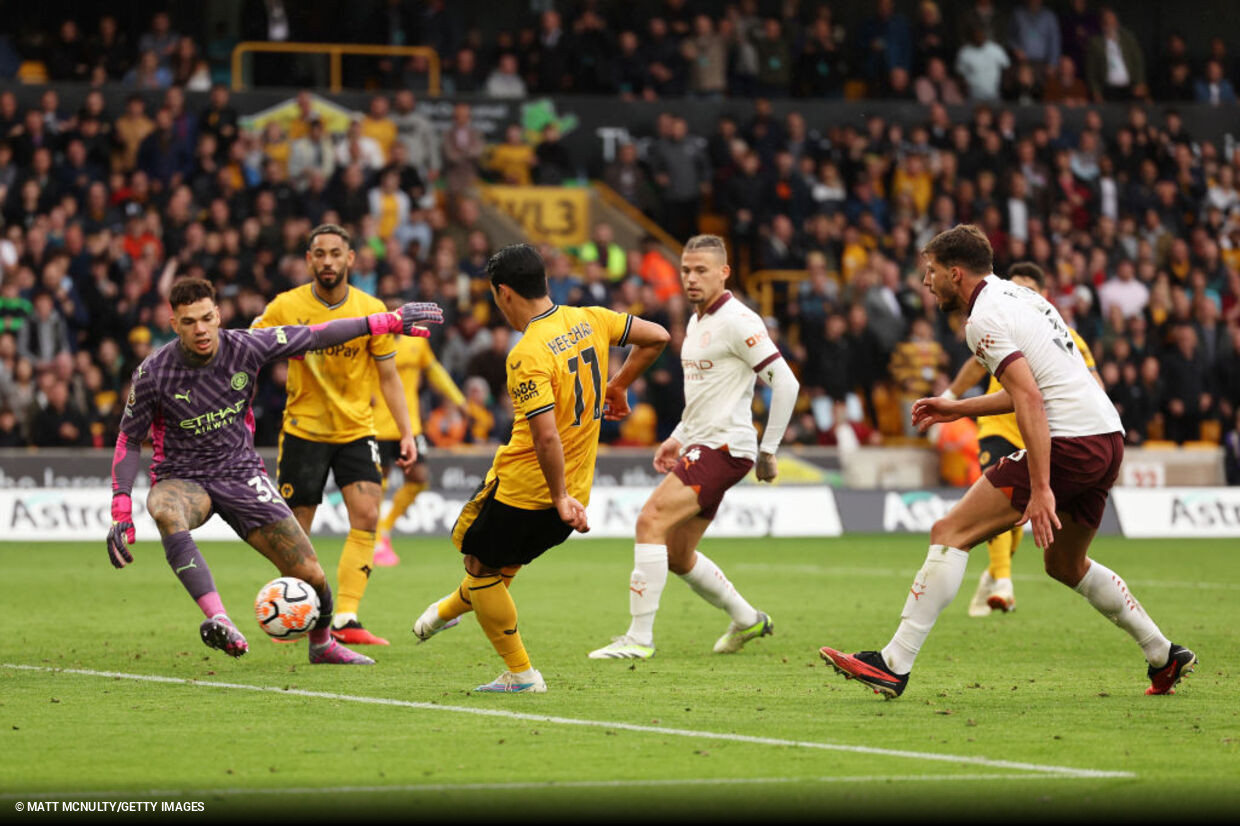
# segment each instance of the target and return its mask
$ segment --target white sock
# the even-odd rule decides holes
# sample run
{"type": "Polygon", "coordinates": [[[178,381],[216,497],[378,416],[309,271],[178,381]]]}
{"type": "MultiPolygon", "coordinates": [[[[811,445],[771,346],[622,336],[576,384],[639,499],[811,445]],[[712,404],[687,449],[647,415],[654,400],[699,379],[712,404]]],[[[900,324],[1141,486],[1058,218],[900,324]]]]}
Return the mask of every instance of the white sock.
{"type": "Polygon", "coordinates": [[[343,628],[348,622],[357,620],[357,616],[355,613],[341,612],[336,612],[332,621],[332,628],[337,629],[343,628]]]}
{"type": "Polygon", "coordinates": [[[1087,599],[1093,607],[1125,631],[1140,645],[1148,662],[1158,668],[1169,660],[1171,643],[1161,632],[1136,599],[1130,593],[1126,585],[1119,576],[1096,561],[1090,559],[1090,567],[1074,590],[1087,599]]]}
{"type": "Polygon", "coordinates": [[[901,622],[894,636],[881,653],[887,665],[896,674],[906,674],[910,672],[920,648],[933,627],[939,615],[954,599],[963,580],[968,559],[966,551],[942,545],[931,545],[925,562],[915,577],[901,615],[901,622]]]}
{"type": "Polygon", "coordinates": [[[691,589],[710,604],[727,612],[736,625],[743,628],[754,625],[758,620],[758,612],[738,593],[722,571],[713,561],[698,551],[695,564],[689,572],[681,576],[691,589]]]}
{"type": "Polygon", "coordinates": [[[661,595],[668,577],[667,546],[660,544],[636,543],[634,547],[635,567],[631,574],[630,589],[630,611],[632,618],[628,635],[641,644],[653,645],[653,626],[661,595]]]}

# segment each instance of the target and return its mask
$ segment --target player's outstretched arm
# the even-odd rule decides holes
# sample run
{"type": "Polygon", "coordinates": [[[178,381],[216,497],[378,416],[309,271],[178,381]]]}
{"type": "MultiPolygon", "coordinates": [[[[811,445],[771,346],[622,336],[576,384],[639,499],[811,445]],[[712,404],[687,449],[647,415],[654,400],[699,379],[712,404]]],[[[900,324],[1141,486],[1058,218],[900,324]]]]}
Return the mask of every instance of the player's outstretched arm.
{"type": "Polygon", "coordinates": [[[996,392],[960,400],[950,399],[946,396],[930,397],[917,400],[912,406],[911,415],[913,423],[921,433],[925,433],[933,424],[955,421],[959,418],[1000,415],[1013,412],[1014,408],[1011,395],[1004,389],[996,392]]]}
{"type": "Polygon", "coordinates": [[[562,443],[557,429],[553,409],[528,419],[536,454],[553,502],[562,521],[581,533],[589,532],[585,507],[568,493],[565,478],[565,467],[562,443]]]}
{"type": "Polygon", "coordinates": [[[268,361],[299,356],[309,351],[333,346],[359,337],[395,334],[428,338],[430,331],[418,325],[422,323],[443,323],[442,308],[432,303],[410,302],[396,311],[377,313],[362,317],[341,319],[313,325],[264,326],[260,317],[251,328],[250,334],[263,351],[263,358],[268,361]]]}
{"type": "Polygon", "coordinates": [[[608,382],[605,394],[605,405],[604,418],[608,420],[620,420],[630,412],[627,400],[627,390],[634,380],[645,372],[661,353],[670,339],[668,331],[659,324],[641,319],[634,316],[631,321],[626,340],[632,346],[621,368],[608,382]]]}

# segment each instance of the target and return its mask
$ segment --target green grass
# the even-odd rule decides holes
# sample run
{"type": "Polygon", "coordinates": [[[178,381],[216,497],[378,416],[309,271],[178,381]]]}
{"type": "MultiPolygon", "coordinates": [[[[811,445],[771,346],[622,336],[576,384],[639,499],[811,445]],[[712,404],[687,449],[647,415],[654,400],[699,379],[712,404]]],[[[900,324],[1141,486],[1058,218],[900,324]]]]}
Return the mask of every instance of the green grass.
{"type": "MultiPolygon", "coordinates": [[[[749,599],[776,619],[777,632],[730,657],[709,653],[727,619],[671,577],[657,624],[657,657],[640,663],[588,661],[584,653],[626,629],[630,543],[604,540],[573,542],[549,553],[518,575],[513,588],[528,649],[551,687],[547,695],[487,696],[468,692],[503,669],[473,618],[418,647],[407,629],[420,610],[460,582],[460,558],[447,542],[398,541],[402,564],[373,574],[361,616],[394,645],[374,650],[377,668],[308,667],[305,646],[269,644],[249,615],[252,596],[275,573],[259,555],[240,543],[205,545],[220,591],[253,647],[240,661],[206,649],[197,639],[198,614],[152,542],[138,543],[129,569],[112,570],[98,544],[0,544],[1,663],[35,666],[43,670],[0,669],[0,812],[43,794],[57,800],[198,800],[215,816],[258,810],[352,816],[398,813],[596,818],[656,811],[696,818],[920,812],[920,819],[1025,819],[1068,816],[1236,811],[1240,796],[1240,686],[1230,678],[1240,659],[1240,555],[1234,542],[1099,540],[1094,555],[1120,573],[1170,638],[1196,649],[1202,664],[1173,697],[1144,697],[1145,665],[1136,646],[1077,596],[1041,574],[1037,550],[1027,541],[1015,559],[1017,612],[978,620],[963,613],[985,555],[976,553],[961,592],[926,642],[905,696],[889,703],[834,675],[816,654],[822,644],[853,650],[886,644],[925,546],[922,538],[889,536],[820,540],[707,540],[703,546],[749,599]],[[931,754],[1133,774],[1129,777],[1064,777],[1052,771],[928,759],[931,754]],[[669,729],[920,753],[908,756],[815,748],[807,745],[689,737],[669,729]],[[461,709],[511,711],[602,723],[595,726],[467,713],[461,709]],[[76,669],[202,681],[200,686],[54,671],[76,669]],[[396,706],[290,693],[284,689],[438,705],[396,706]],[[278,689],[271,693],[208,685],[213,682],[278,689]],[[295,790],[351,787],[330,794],[295,790]]],[[[324,541],[319,548],[333,579],[340,541],[324,541]]]]}

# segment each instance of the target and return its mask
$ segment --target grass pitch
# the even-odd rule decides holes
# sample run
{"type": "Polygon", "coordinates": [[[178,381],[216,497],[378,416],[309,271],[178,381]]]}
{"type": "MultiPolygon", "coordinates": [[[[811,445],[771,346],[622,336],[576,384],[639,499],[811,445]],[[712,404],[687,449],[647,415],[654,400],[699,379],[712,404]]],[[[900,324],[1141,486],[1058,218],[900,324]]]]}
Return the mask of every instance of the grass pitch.
{"type": "MultiPolygon", "coordinates": [[[[574,540],[523,570],[513,585],[526,646],[551,687],[547,695],[489,696],[469,692],[504,669],[472,617],[421,646],[408,631],[416,614],[460,582],[459,556],[447,541],[397,540],[401,565],[374,571],[361,618],[393,645],[371,649],[376,668],[308,666],[306,644],[270,644],[250,616],[254,594],[275,572],[257,553],[238,542],[203,546],[226,604],[252,645],[240,661],[207,649],[196,638],[200,615],[167,567],[158,543],[139,542],[132,567],[117,572],[106,562],[104,544],[0,544],[4,628],[0,648],[0,812],[47,802],[116,801],[201,802],[208,817],[301,811],[331,818],[454,816],[576,820],[665,815],[685,819],[886,817],[915,812],[918,821],[1221,813],[1240,809],[1240,686],[1231,678],[1240,660],[1240,555],[1235,542],[1099,540],[1093,555],[1120,574],[1170,638],[1195,649],[1202,663],[1172,697],[1145,697],[1145,665],[1135,644],[1076,595],[1041,574],[1039,552],[1027,540],[1015,558],[1016,612],[972,620],[964,612],[986,554],[976,551],[960,594],[929,637],[904,696],[888,703],[835,675],[816,655],[824,643],[849,651],[883,646],[894,630],[909,581],[924,557],[924,538],[887,536],[810,540],[706,540],[702,546],[753,604],[774,616],[777,632],[730,656],[710,653],[728,620],[671,576],[656,627],[657,656],[648,661],[590,661],[584,654],[626,630],[631,544],[612,540],[574,540]]],[[[341,541],[323,540],[318,549],[332,579],[341,541]]]]}

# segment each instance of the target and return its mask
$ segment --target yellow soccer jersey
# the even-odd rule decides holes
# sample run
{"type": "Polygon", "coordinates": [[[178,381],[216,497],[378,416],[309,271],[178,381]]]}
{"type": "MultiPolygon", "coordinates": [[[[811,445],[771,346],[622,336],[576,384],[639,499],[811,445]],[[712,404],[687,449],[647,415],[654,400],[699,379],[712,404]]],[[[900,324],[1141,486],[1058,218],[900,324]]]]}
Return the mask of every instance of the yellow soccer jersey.
{"type": "MultiPolygon", "coordinates": [[[[431,385],[448,400],[457,405],[464,404],[465,398],[447,372],[438,361],[426,339],[418,337],[399,337],[395,343],[396,348],[395,365],[402,383],[408,408],[413,435],[419,435],[423,431],[418,399],[421,378],[424,372],[431,385]]],[[[399,440],[400,436],[396,422],[379,389],[377,367],[373,371],[374,393],[374,417],[377,436],[380,440],[399,440]]]]}
{"type": "Polygon", "coordinates": [[[510,441],[498,449],[486,482],[499,478],[496,499],[511,506],[531,510],[554,507],[534,448],[529,419],[539,415],[554,415],[564,452],[567,493],[587,505],[593,478],[608,370],[610,346],[625,346],[633,317],[599,307],[556,306],[531,320],[524,334],[507,357],[507,387],[514,406],[514,423],[510,441]]]}
{"type": "MultiPolygon", "coordinates": [[[[376,434],[371,398],[377,392],[372,361],[394,358],[395,346],[391,335],[375,337],[361,337],[324,349],[307,352],[302,359],[290,359],[287,386],[288,397],[283,420],[283,431],[311,441],[341,444],[376,434]]],[[[339,304],[328,306],[314,292],[312,283],[282,293],[273,299],[252,326],[310,325],[386,311],[385,304],[352,286],[339,304]]]]}
{"type": "MultiPolygon", "coordinates": [[[[1024,449],[1025,445],[1021,437],[1014,412],[995,416],[978,417],[978,439],[997,436],[1005,439],[1019,449],[1024,449]]],[[[1068,329],[1086,366],[1092,370],[1096,365],[1092,352],[1081,336],[1073,329],[1068,329]]],[[[992,374],[986,394],[998,392],[1003,387],[992,374]]]]}

